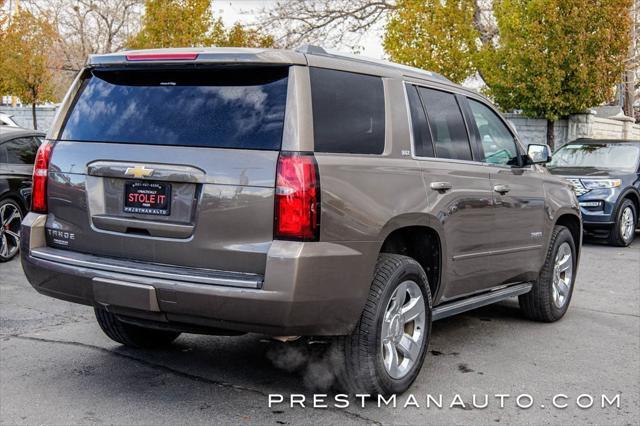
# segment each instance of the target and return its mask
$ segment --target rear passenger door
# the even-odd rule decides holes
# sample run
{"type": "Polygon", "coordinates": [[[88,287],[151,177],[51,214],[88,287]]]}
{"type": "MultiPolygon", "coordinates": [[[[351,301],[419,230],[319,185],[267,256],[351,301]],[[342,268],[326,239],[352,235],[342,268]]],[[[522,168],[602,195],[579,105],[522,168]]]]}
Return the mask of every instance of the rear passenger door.
{"type": "Polygon", "coordinates": [[[482,290],[495,283],[489,254],[493,243],[493,201],[488,168],[476,159],[478,153],[474,152],[460,107],[460,96],[446,91],[406,84],[413,129],[414,157],[420,162],[425,182],[430,213],[438,219],[443,229],[445,255],[443,257],[443,292],[440,301],[451,299],[482,290]]]}
{"type": "Polygon", "coordinates": [[[470,124],[473,136],[481,152],[481,158],[490,172],[495,208],[493,265],[495,269],[495,284],[529,280],[538,272],[542,250],[544,223],[544,190],[541,175],[530,165],[524,165],[523,152],[516,142],[516,138],[504,121],[492,108],[480,100],[468,99],[468,112],[470,116],[467,120],[470,124]]]}

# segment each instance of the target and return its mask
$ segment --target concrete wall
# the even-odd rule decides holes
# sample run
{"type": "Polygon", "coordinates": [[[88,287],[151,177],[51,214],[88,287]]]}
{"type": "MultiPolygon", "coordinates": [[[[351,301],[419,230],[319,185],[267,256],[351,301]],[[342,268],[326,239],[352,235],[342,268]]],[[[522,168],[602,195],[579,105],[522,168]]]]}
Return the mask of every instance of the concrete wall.
{"type": "MultiPolygon", "coordinates": [[[[634,124],[634,120],[628,117],[603,118],[590,113],[575,114],[563,119],[556,121],[554,130],[556,148],[576,139],[582,138],[605,139],[640,139],[640,124],[634,124]]],[[[522,141],[527,144],[532,143],[546,143],[546,136],[547,122],[543,119],[530,118],[517,114],[505,114],[506,118],[514,125],[522,141]]]]}
{"type": "MultiPolygon", "coordinates": [[[[545,119],[524,117],[523,115],[508,113],[510,114],[504,114],[505,118],[513,124],[516,129],[521,140],[528,144],[533,143],[542,144],[546,144],[547,126],[547,122],[545,119]]],[[[568,120],[560,120],[555,123],[554,129],[555,139],[557,145],[568,143],[568,120]]]]}
{"type": "Polygon", "coordinates": [[[591,119],[592,123],[592,135],[594,138],[609,139],[621,139],[624,131],[624,124],[622,121],[618,121],[595,116],[591,119]]]}
{"type": "MultiPolygon", "coordinates": [[[[32,111],[30,106],[13,107],[7,106],[0,106],[0,112],[13,116],[13,120],[19,125],[24,128],[33,129],[32,111]]],[[[57,106],[36,106],[36,118],[38,126],[38,130],[47,131],[51,125],[57,109],[57,106]]]]}

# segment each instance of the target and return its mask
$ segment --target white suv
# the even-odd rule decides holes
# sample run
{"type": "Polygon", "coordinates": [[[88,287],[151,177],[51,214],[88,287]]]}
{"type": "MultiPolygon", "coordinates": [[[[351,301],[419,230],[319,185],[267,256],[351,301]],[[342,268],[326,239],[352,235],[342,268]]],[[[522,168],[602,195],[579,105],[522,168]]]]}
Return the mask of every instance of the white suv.
{"type": "Polygon", "coordinates": [[[4,113],[0,113],[0,126],[20,127],[12,118],[12,116],[10,116],[4,113]]]}

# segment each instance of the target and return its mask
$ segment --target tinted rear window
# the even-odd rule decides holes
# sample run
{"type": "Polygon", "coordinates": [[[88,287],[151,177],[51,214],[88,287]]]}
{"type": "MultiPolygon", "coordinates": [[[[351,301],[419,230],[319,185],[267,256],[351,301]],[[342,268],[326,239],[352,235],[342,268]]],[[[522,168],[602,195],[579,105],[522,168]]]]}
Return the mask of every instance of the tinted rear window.
{"type": "Polygon", "coordinates": [[[5,162],[11,164],[20,164],[27,165],[34,164],[36,153],[39,146],[37,140],[33,137],[28,136],[26,137],[13,139],[0,144],[0,162],[5,162]]]}
{"type": "Polygon", "coordinates": [[[87,75],[65,124],[61,137],[64,140],[230,148],[280,150],[284,123],[288,68],[278,67],[244,69],[136,70],[93,70],[87,75]]]}
{"type": "Polygon", "coordinates": [[[462,114],[455,97],[453,94],[436,90],[424,88],[420,88],[419,92],[426,109],[431,132],[433,138],[436,157],[442,158],[466,160],[472,160],[471,150],[464,120],[462,114]]]}
{"type": "Polygon", "coordinates": [[[433,157],[433,144],[424,109],[416,88],[415,86],[407,86],[407,92],[411,116],[411,121],[413,133],[415,155],[422,157],[433,157]]]}
{"type": "Polygon", "coordinates": [[[378,77],[320,68],[310,68],[315,147],[316,152],[372,154],[381,154],[384,149],[385,125],[385,116],[384,93],[382,79],[378,77]]]}

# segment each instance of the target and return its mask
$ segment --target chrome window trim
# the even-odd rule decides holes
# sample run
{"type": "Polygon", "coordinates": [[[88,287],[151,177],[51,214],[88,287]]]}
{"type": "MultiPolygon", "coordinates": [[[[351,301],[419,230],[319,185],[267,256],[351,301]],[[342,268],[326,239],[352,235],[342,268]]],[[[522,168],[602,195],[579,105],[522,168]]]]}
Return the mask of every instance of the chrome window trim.
{"type": "MultiPolygon", "coordinates": [[[[464,160],[433,157],[426,157],[415,155],[415,141],[413,131],[413,125],[407,90],[409,85],[418,86],[430,89],[439,90],[450,93],[454,95],[458,94],[469,97],[463,93],[460,93],[443,89],[405,80],[404,82],[404,91],[405,107],[407,112],[410,134],[411,158],[420,161],[434,161],[448,163],[473,165],[477,165],[487,167],[495,167],[507,170],[533,170],[533,165],[529,165],[521,167],[515,167],[504,165],[494,164],[472,160],[464,160]]],[[[492,107],[489,108],[494,111],[503,122],[506,122],[498,112],[492,107]]],[[[516,140],[519,147],[522,148],[522,145],[516,135],[513,140],[516,140]]],[[[514,134],[510,126],[505,124],[512,135],[514,134]]],[[[474,100],[482,101],[479,98],[473,97],[474,100]]]]}
{"type": "MultiPolygon", "coordinates": [[[[405,106],[407,113],[409,127],[411,154],[412,159],[420,161],[432,161],[448,163],[467,164],[485,166],[489,163],[485,163],[473,160],[464,160],[435,157],[426,157],[415,155],[415,140],[413,130],[413,123],[411,115],[411,110],[408,97],[408,86],[419,86],[431,89],[440,90],[439,88],[435,88],[425,85],[420,85],[412,82],[404,81],[404,90],[405,106]]],[[[456,93],[445,90],[441,90],[450,93],[455,96],[456,93]]]]}

